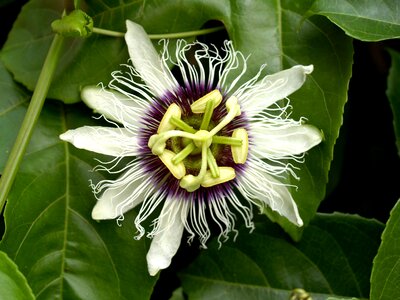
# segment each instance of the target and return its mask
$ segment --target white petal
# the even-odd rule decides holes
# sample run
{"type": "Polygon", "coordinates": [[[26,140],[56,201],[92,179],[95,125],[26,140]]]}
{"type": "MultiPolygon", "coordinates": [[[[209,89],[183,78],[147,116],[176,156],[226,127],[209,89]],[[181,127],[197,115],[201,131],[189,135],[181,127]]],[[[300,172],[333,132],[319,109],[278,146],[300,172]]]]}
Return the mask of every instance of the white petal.
{"type": "Polygon", "coordinates": [[[140,168],[136,168],[133,166],[116,180],[114,181],[104,181],[99,183],[100,192],[105,190],[99,198],[92,211],[92,218],[95,220],[104,220],[117,218],[127,211],[133,208],[144,200],[146,194],[152,187],[151,182],[145,173],[140,168]]]}
{"type": "Polygon", "coordinates": [[[311,73],[313,70],[313,65],[307,66],[298,65],[293,67],[265,77],[253,85],[243,90],[239,89],[234,95],[236,95],[250,116],[257,114],[277,101],[285,98],[300,88],[305,81],[306,75],[311,73]]]}
{"type": "Polygon", "coordinates": [[[268,155],[277,156],[289,156],[303,153],[320,143],[323,137],[322,132],[312,125],[288,125],[284,127],[276,127],[258,126],[254,123],[251,132],[254,139],[254,145],[250,148],[255,151],[259,157],[267,157],[268,155]]]}
{"type": "Polygon", "coordinates": [[[108,119],[120,123],[129,128],[134,126],[138,126],[138,120],[144,115],[144,109],[138,103],[126,96],[118,92],[111,90],[106,90],[97,86],[88,86],[82,89],[81,96],[83,101],[97,113],[101,114],[108,119]]]}
{"type": "MultiPolygon", "coordinates": [[[[256,164],[252,157],[247,163],[248,165],[243,175],[237,178],[238,189],[246,199],[256,204],[260,205],[259,201],[268,206],[272,209],[288,219],[289,221],[298,226],[302,226],[303,222],[299,214],[297,206],[287,186],[270,176],[260,164],[256,164]]],[[[258,162],[265,163],[260,161],[258,162]]]]}
{"type": "Polygon", "coordinates": [[[84,126],[79,128],[68,131],[60,135],[60,139],[72,143],[75,147],[107,155],[116,156],[134,156],[138,154],[139,148],[137,140],[135,136],[131,132],[124,128],[113,128],[97,126],[84,126]]]}
{"type": "Polygon", "coordinates": [[[150,248],[147,255],[148,270],[151,276],[156,275],[161,269],[165,269],[170,265],[172,258],[176,253],[180,245],[186,219],[188,212],[188,206],[184,205],[183,201],[176,199],[167,199],[164,205],[158,220],[158,227],[159,229],[152,240],[150,248]]]}
{"type": "Polygon", "coordinates": [[[144,30],[142,26],[141,26],[128,20],[126,21],[127,31],[125,38],[132,63],[135,68],[139,73],[141,77],[151,89],[156,96],[163,96],[168,91],[174,91],[178,85],[172,74],[166,65],[162,60],[156,51],[146,32],[144,30]]]}

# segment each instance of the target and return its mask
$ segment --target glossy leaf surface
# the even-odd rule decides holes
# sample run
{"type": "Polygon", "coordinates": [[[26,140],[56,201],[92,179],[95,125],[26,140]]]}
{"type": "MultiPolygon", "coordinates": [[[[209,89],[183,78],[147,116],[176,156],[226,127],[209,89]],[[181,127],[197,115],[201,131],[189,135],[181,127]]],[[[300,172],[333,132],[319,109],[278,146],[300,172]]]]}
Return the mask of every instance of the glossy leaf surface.
{"type": "MultiPolygon", "coordinates": [[[[325,187],[333,154],[333,149],[342,121],[343,108],[347,98],[347,88],[351,73],[352,53],[351,40],[333,25],[322,17],[314,17],[304,21],[304,17],[313,1],[253,1],[245,2],[239,1],[219,0],[209,1],[201,0],[176,2],[171,0],[162,2],[154,1],[126,1],[123,5],[118,1],[86,1],[88,13],[94,18],[95,26],[124,32],[124,20],[128,18],[142,24],[149,33],[181,32],[201,28],[207,21],[217,20],[223,23],[237,50],[242,51],[245,56],[249,56],[247,78],[256,74],[262,64],[267,64],[270,73],[298,64],[308,65],[313,64],[315,70],[301,90],[292,95],[293,117],[297,119],[304,117],[312,124],[323,131],[325,139],[321,145],[310,151],[305,164],[300,166],[298,173],[300,181],[288,178],[289,183],[299,188],[293,190],[293,196],[298,204],[301,216],[306,224],[312,218],[325,194],[325,187]]],[[[110,72],[126,61],[127,53],[123,39],[94,35],[85,40],[71,39],[62,57],[55,80],[50,91],[50,97],[69,102],[79,101],[79,89],[86,84],[95,84],[100,81],[107,82],[110,72]]],[[[52,35],[47,24],[58,17],[62,9],[62,1],[31,0],[24,8],[15,24],[3,51],[3,59],[17,80],[32,90],[41,66],[41,60],[45,55],[52,35]],[[32,22],[38,26],[29,26],[32,22]]],[[[276,220],[296,239],[300,238],[301,232],[275,213],[267,212],[271,217],[276,220]]]]}
{"type": "MultiPolygon", "coordinates": [[[[0,249],[13,259],[27,279],[37,299],[53,299],[57,297],[64,299],[109,299],[115,297],[126,299],[147,299],[151,293],[155,279],[148,275],[145,259],[147,248],[145,240],[138,241],[134,240],[135,230],[132,222],[125,222],[121,228],[113,220],[99,223],[92,220],[90,216],[92,207],[96,201],[89,186],[89,180],[97,181],[103,177],[91,171],[97,163],[91,155],[66,144],[59,140],[58,135],[68,128],[93,123],[88,109],[82,105],[69,106],[59,103],[49,103],[44,108],[19,173],[9,196],[5,212],[6,232],[0,244],[0,249]]],[[[18,123],[25,109],[24,102],[26,94],[13,94],[19,91],[14,84],[5,85],[5,95],[15,95],[7,103],[3,97],[2,106],[3,114],[0,118],[0,125],[5,122],[18,123]]],[[[10,82],[6,72],[3,68],[0,72],[3,82],[10,82]]],[[[125,216],[131,220],[135,217],[133,212],[125,216]]]]}
{"type": "Polygon", "coordinates": [[[382,236],[382,242],[377,255],[374,261],[371,279],[371,299],[396,299],[400,297],[399,283],[400,281],[400,247],[399,243],[400,227],[400,202],[398,202],[393,209],[382,236]]]}
{"type": "Polygon", "coordinates": [[[340,2],[327,0],[316,0],[309,13],[312,13],[324,15],[341,28],[349,35],[357,39],[365,41],[378,41],[388,39],[400,38],[400,8],[397,0],[384,0],[380,1],[370,0],[341,0],[340,2]]]}
{"type": "Polygon", "coordinates": [[[369,277],[372,261],[379,247],[380,237],[383,227],[379,222],[369,220],[356,216],[336,214],[332,215],[318,215],[304,232],[301,242],[293,244],[281,236],[274,225],[268,224],[263,227],[260,223],[254,233],[248,234],[245,230],[240,232],[236,242],[223,243],[219,249],[218,244],[215,240],[208,250],[204,251],[194,263],[181,274],[184,291],[188,294],[190,299],[215,299],[219,298],[236,299],[289,299],[296,289],[302,289],[314,299],[326,299],[330,296],[336,296],[340,298],[368,298],[369,290],[369,277]]]}
{"type": "Polygon", "coordinates": [[[32,300],[35,299],[33,294],[25,278],[18,268],[14,263],[5,253],[0,251],[0,276],[1,298],[4,299],[32,300]]]}

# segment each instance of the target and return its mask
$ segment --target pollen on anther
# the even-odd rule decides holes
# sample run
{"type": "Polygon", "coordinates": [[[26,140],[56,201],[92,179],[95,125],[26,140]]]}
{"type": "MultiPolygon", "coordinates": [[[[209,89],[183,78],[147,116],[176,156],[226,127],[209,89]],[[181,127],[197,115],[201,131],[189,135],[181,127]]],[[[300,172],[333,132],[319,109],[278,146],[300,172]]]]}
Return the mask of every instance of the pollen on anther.
{"type": "Polygon", "coordinates": [[[185,166],[183,162],[177,163],[173,163],[172,160],[175,156],[176,154],[172,151],[165,149],[161,155],[159,155],[159,157],[163,163],[168,169],[175,178],[179,179],[183,178],[186,174],[186,170],[185,166]]]}
{"type": "Polygon", "coordinates": [[[190,107],[193,113],[197,114],[202,113],[204,113],[206,107],[207,101],[208,103],[211,99],[213,102],[213,109],[217,107],[221,103],[222,99],[222,96],[219,90],[214,90],[200,98],[191,104],[190,107]]]}
{"type": "Polygon", "coordinates": [[[209,187],[217,185],[234,179],[236,176],[235,170],[231,167],[218,167],[219,171],[219,175],[217,178],[213,177],[213,176],[210,170],[207,171],[201,183],[202,188],[203,187],[209,187]]]}
{"type": "Polygon", "coordinates": [[[247,131],[243,128],[238,128],[234,130],[232,134],[232,138],[236,138],[241,140],[242,142],[240,146],[236,146],[232,145],[231,148],[232,156],[235,163],[239,164],[243,164],[246,162],[248,153],[248,136],[247,131]]]}
{"type": "Polygon", "coordinates": [[[158,128],[157,133],[160,133],[175,129],[177,127],[170,122],[170,121],[172,117],[174,117],[178,119],[180,119],[182,113],[180,108],[177,104],[173,103],[168,107],[168,108],[161,121],[158,128]]]}

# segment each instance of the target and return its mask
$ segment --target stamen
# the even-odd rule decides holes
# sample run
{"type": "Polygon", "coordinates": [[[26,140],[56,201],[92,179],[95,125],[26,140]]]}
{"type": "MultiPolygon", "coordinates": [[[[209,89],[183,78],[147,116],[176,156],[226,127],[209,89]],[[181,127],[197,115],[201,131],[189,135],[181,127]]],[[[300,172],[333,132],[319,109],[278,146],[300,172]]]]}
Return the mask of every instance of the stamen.
{"type": "Polygon", "coordinates": [[[214,110],[214,100],[212,99],[210,99],[206,104],[205,110],[200,128],[202,130],[207,130],[214,110]]]}
{"type": "Polygon", "coordinates": [[[172,116],[170,120],[170,123],[174,125],[180,129],[187,132],[192,133],[194,134],[196,131],[193,127],[187,124],[187,123],[180,119],[173,116],[172,116]]]}
{"type": "Polygon", "coordinates": [[[220,174],[218,166],[216,161],[213,155],[211,150],[208,147],[207,152],[207,162],[210,169],[210,170],[212,177],[216,178],[220,176],[220,174]]]}
{"type": "Polygon", "coordinates": [[[179,163],[175,163],[171,160],[175,157],[175,153],[167,149],[163,151],[163,152],[159,157],[163,163],[169,170],[171,173],[175,178],[180,179],[185,176],[186,172],[186,170],[185,166],[183,162],[179,163]]]}
{"type": "Polygon", "coordinates": [[[239,105],[236,97],[232,96],[227,100],[226,105],[228,112],[228,113],[222,120],[219,124],[210,131],[210,135],[213,136],[218,132],[224,127],[232,121],[235,117],[240,115],[241,113],[240,109],[240,105],[239,105]]]}
{"type": "Polygon", "coordinates": [[[214,135],[212,138],[212,143],[217,144],[221,144],[235,146],[241,146],[242,144],[242,140],[238,138],[229,137],[225,136],[220,136],[214,135]]]}
{"type": "Polygon", "coordinates": [[[186,147],[173,157],[172,162],[175,164],[177,164],[181,162],[196,149],[196,145],[192,142],[186,146],[186,147]]]}
{"type": "Polygon", "coordinates": [[[222,96],[219,90],[214,90],[200,98],[191,104],[191,108],[192,112],[196,114],[203,113],[205,112],[207,102],[211,100],[213,101],[213,109],[217,107],[221,102],[222,100],[222,96]]]}
{"type": "Polygon", "coordinates": [[[235,117],[241,114],[240,106],[235,96],[230,97],[226,102],[227,115],[210,131],[207,130],[210,124],[214,109],[222,102],[222,95],[218,90],[214,90],[196,101],[191,105],[192,113],[203,113],[202,121],[198,130],[181,120],[181,116],[182,112],[179,106],[175,104],[171,104],[168,108],[159,125],[157,132],[149,138],[148,145],[154,155],[158,155],[163,163],[169,170],[175,178],[180,179],[180,186],[190,192],[197,190],[200,186],[207,187],[216,185],[231,180],[235,178],[235,170],[231,167],[219,167],[210,147],[212,143],[230,145],[234,162],[243,164],[247,160],[248,144],[248,139],[246,130],[242,128],[234,130],[232,137],[214,135],[232,121],[235,117]],[[201,166],[198,175],[186,174],[186,169],[184,161],[188,156],[200,150],[201,152],[201,166]],[[166,149],[167,145],[167,140],[173,137],[180,137],[186,146],[177,154],[170,150],[166,149]],[[174,130],[178,128],[182,130],[174,130]]]}
{"type": "Polygon", "coordinates": [[[188,192],[192,192],[198,189],[200,186],[207,171],[207,148],[208,148],[206,143],[202,143],[202,162],[200,170],[198,175],[194,176],[190,174],[183,177],[180,182],[180,187],[185,188],[188,192]]]}
{"type": "Polygon", "coordinates": [[[158,128],[157,133],[160,133],[175,129],[175,125],[171,123],[171,118],[177,119],[180,120],[181,116],[181,110],[179,106],[177,104],[173,103],[168,108],[162,119],[158,128]]]}
{"type": "Polygon", "coordinates": [[[148,147],[151,148],[153,154],[156,155],[161,155],[164,150],[166,146],[166,142],[169,138],[176,137],[185,137],[196,141],[199,140],[203,140],[200,138],[195,134],[190,133],[178,130],[171,130],[169,131],[158,134],[152,135],[149,139],[148,143],[148,147]]]}
{"type": "Polygon", "coordinates": [[[201,184],[201,186],[205,187],[209,187],[223,183],[232,180],[236,177],[235,170],[231,167],[218,167],[220,175],[217,178],[213,177],[211,171],[207,171],[205,175],[201,184]]]}
{"type": "Polygon", "coordinates": [[[231,110],[235,110],[237,114],[236,116],[239,116],[241,114],[240,107],[238,104],[238,100],[237,97],[233,96],[231,96],[226,102],[226,107],[229,113],[231,110]]]}
{"type": "Polygon", "coordinates": [[[231,150],[233,159],[235,163],[239,164],[243,164],[246,162],[248,153],[248,136],[247,131],[243,128],[238,128],[233,131],[232,136],[234,138],[240,139],[243,143],[239,146],[231,146],[231,150]]]}

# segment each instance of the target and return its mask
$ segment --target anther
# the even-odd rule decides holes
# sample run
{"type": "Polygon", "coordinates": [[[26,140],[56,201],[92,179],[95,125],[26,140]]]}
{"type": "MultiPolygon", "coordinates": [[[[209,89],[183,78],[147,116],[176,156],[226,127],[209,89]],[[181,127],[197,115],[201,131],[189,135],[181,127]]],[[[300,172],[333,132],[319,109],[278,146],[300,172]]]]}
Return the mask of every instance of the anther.
{"type": "Polygon", "coordinates": [[[212,174],[211,171],[207,171],[202,181],[201,186],[205,187],[209,187],[217,185],[232,180],[236,177],[235,170],[231,167],[218,167],[219,171],[219,176],[215,178],[212,174]]]}
{"type": "Polygon", "coordinates": [[[172,117],[176,119],[180,119],[181,117],[181,110],[179,106],[174,103],[169,106],[160,123],[158,128],[157,133],[160,133],[175,129],[176,127],[175,125],[170,122],[172,117]]]}
{"type": "Polygon", "coordinates": [[[159,157],[163,164],[168,168],[171,173],[175,178],[180,179],[184,177],[186,173],[186,169],[184,164],[183,162],[177,163],[175,163],[172,161],[175,156],[175,153],[167,149],[163,151],[163,152],[159,157]]]}
{"type": "Polygon", "coordinates": [[[192,112],[196,114],[203,113],[205,112],[207,101],[212,100],[213,101],[213,105],[212,109],[216,108],[221,102],[222,100],[222,96],[219,90],[214,90],[200,98],[191,104],[191,108],[192,112]]]}
{"type": "Polygon", "coordinates": [[[240,146],[236,146],[232,145],[231,148],[232,156],[235,163],[239,164],[243,164],[246,162],[248,153],[248,136],[247,131],[243,128],[239,128],[234,130],[232,134],[232,138],[236,138],[241,140],[242,144],[240,146]]]}

